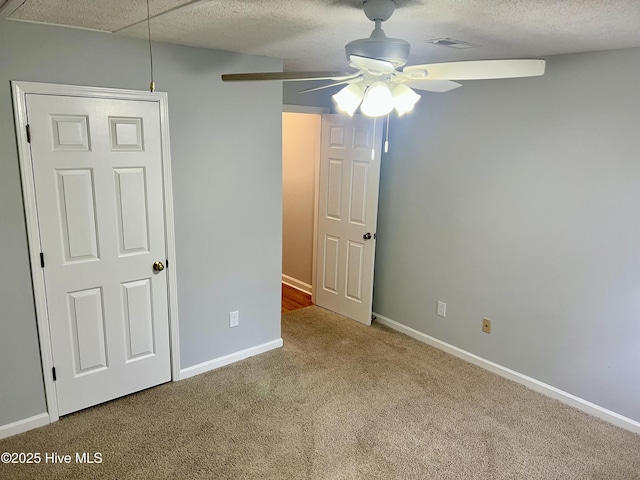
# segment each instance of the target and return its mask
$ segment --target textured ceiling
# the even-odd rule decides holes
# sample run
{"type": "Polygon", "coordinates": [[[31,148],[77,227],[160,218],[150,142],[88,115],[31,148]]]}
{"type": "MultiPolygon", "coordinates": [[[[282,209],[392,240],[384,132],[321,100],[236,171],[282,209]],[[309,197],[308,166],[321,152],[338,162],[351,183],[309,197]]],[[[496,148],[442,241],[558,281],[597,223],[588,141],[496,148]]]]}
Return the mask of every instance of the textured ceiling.
{"type": "MultiPolygon", "coordinates": [[[[382,25],[388,36],[408,40],[412,46],[409,64],[475,59],[537,57],[559,54],[640,46],[640,0],[398,0],[396,13],[382,25]],[[481,46],[475,48],[460,50],[429,44],[425,40],[447,36],[481,46]]],[[[373,26],[361,10],[362,0],[151,0],[153,40],[283,58],[286,70],[345,70],[344,45],[354,39],[368,36],[373,26]]],[[[146,0],[26,0],[7,18],[110,31],[118,35],[146,38],[146,0]]]]}

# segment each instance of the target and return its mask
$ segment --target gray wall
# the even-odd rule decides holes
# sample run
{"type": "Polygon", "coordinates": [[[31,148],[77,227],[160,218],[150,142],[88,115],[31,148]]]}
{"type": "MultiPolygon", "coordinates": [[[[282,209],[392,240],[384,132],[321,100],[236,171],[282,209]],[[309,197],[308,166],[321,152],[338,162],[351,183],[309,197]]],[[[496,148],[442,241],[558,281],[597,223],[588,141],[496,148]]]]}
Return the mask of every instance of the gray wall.
{"type": "MultiPolygon", "coordinates": [[[[282,217],[281,127],[282,91],[279,82],[250,85],[223,85],[218,78],[221,73],[281,69],[281,60],[161,44],[154,45],[157,90],[168,91],[173,174],[182,368],[280,338],[281,221],[282,217]],[[228,312],[240,310],[240,328],[228,329],[228,312]]],[[[0,266],[0,426],[46,411],[29,266],[9,80],[21,80],[146,90],[148,83],[148,51],[145,42],[106,34],[6,21],[0,22],[0,144],[0,266]]]]}
{"type": "Polygon", "coordinates": [[[332,109],[334,106],[331,96],[340,90],[341,86],[305,93],[299,93],[306,89],[315,88],[327,83],[322,81],[296,81],[294,82],[283,82],[283,103],[286,105],[294,105],[320,107],[332,109]]]}
{"type": "Polygon", "coordinates": [[[392,117],[390,153],[383,159],[379,212],[374,310],[382,315],[640,422],[640,93],[640,48],[551,57],[544,78],[466,82],[462,88],[445,94],[425,94],[413,113],[400,119],[392,117]],[[437,299],[448,303],[447,318],[435,316],[437,299]],[[483,316],[493,320],[491,335],[480,332],[483,316]]]}

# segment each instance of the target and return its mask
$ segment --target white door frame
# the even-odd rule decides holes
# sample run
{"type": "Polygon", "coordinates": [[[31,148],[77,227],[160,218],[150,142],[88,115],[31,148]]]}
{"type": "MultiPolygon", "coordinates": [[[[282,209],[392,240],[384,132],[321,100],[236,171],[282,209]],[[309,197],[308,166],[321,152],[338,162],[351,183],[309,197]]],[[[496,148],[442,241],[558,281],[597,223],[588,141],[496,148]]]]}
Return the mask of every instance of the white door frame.
{"type": "Polygon", "coordinates": [[[17,141],[28,240],[38,333],[49,423],[57,421],[59,417],[55,385],[52,375],[53,362],[43,270],[40,266],[40,258],[41,246],[30,145],[27,137],[26,94],[34,94],[154,102],[159,104],[161,137],[166,247],[166,258],[169,262],[167,270],[167,277],[171,366],[172,380],[179,381],[180,363],[178,328],[177,285],[173,205],[169,135],[167,93],[66,85],[11,81],[12,88],[17,141]]]}
{"type": "MultiPolygon", "coordinates": [[[[314,304],[316,303],[316,295],[317,281],[316,283],[318,255],[317,248],[319,204],[320,173],[321,151],[321,145],[315,155],[314,188],[313,238],[312,257],[312,288],[311,299],[314,304]]],[[[329,108],[324,107],[283,104],[283,112],[309,114],[315,114],[321,117],[325,114],[331,113],[329,108]]],[[[380,161],[382,161],[384,151],[382,149],[383,143],[382,141],[384,137],[380,137],[379,146],[381,149],[381,156],[380,161]]],[[[385,130],[387,120],[384,120],[382,129],[385,130]]]]}

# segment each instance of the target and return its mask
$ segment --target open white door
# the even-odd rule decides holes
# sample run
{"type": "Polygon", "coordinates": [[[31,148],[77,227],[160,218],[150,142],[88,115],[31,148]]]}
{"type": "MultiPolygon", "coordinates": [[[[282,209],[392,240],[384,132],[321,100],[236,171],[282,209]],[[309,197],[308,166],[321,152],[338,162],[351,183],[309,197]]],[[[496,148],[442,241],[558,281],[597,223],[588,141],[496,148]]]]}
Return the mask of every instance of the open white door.
{"type": "Polygon", "coordinates": [[[316,285],[314,302],[318,305],[368,325],[371,323],[375,245],[382,136],[382,121],[377,121],[374,132],[374,120],[357,115],[353,117],[342,115],[323,115],[319,187],[316,285]]]}
{"type": "Polygon", "coordinates": [[[168,312],[167,273],[163,265],[167,256],[166,244],[160,111],[158,102],[32,94],[26,94],[26,113],[31,139],[30,150],[37,207],[37,219],[46,298],[46,308],[55,373],[55,389],[59,416],[171,380],[168,312]]]}

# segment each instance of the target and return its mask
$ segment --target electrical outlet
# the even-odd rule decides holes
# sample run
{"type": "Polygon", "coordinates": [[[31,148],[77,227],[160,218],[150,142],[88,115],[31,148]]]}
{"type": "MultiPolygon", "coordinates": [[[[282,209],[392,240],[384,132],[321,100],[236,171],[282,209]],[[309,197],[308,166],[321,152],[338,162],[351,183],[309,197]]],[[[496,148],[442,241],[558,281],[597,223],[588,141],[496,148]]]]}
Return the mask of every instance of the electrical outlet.
{"type": "Polygon", "coordinates": [[[230,328],[237,327],[239,324],[239,311],[234,311],[229,313],[229,324],[230,328]]]}
{"type": "Polygon", "coordinates": [[[437,315],[442,317],[446,317],[446,303],[439,301],[437,303],[437,315]]]}
{"type": "Polygon", "coordinates": [[[485,333],[490,334],[491,332],[491,320],[484,318],[482,324],[482,331],[485,333]]]}

